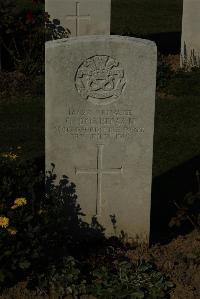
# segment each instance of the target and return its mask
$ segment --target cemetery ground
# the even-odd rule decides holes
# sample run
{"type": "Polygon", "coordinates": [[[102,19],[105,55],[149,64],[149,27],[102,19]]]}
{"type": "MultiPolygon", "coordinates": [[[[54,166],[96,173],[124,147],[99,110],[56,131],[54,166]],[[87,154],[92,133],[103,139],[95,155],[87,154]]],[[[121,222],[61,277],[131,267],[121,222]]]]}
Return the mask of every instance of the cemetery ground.
{"type": "MultiPolygon", "coordinates": [[[[154,145],[153,183],[152,200],[152,232],[151,241],[153,246],[149,249],[142,247],[136,247],[130,248],[121,241],[111,240],[104,244],[98,254],[103,266],[105,262],[104,259],[110,255],[110,259],[118,260],[129,259],[134,261],[145,260],[155,265],[174,285],[171,291],[171,298],[197,298],[199,290],[198,284],[199,278],[199,245],[198,222],[192,207],[186,206],[182,207],[182,202],[186,194],[190,192],[196,193],[196,197],[199,201],[197,178],[194,173],[199,169],[199,162],[200,134],[198,129],[200,125],[199,115],[200,107],[199,99],[200,93],[198,87],[200,80],[200,72],[196,70],[192,72],[184,72],[177,70],[177,57],[169,57],[161,62],[160,72],[170,67],[168,61],[173,61],[173,67],[177,72],[169,72],[161,79],[161,84],[157,87],[154,145]],[[177,209],[174,203],[181,207],[177,209]],[[194,222],[190,223],[192,218],[194,222]]],[[[12,168],[12,163],[26,163],[23,161],[37,161],[38,169],[34,171],[30,170],[30,174],[24,170],[28,178],[23,178],[24,174],[20,174],[16,181],[28,183],[30,178],[43,169],[44,163],[44,98],[41,77],[31,82],[24,76],[15,72],[2,77],[0,110],[1,122],[0,138],[1,142],[1,162],[4,167],[12,168]]],[[[27,291],[23,284],[3,292],[2,298],[17,298],[16,293],[20,293],[19,298],[39,298],[34,291],[27,291]]],[[[20,186],[22,194],[26,193],[24,186],[20,186]]],[[[102,278],[109,274],[101,272],[102,278]]],[[[15,172],[15,165],[12,171],[15,172]]]]}
{"type": "MultiPolygon", "coordinates": [[[[199,221],[200,184],[199,180],[200,156],[200,101],[200,71],[185,72],[179,70],[179,55],[168,55],[171,49],[163,50],[165,56],[159,59],[156,102],[152,198],[151,248],[127,243],[125,234],[117,238],[105,239],[102,227],[95,223],[91,226],[79,221],[80,211],[76,203],[76,192],[75,187],[66,176],[57,188],[54,184],[54,177],[52,172],[46,181],[47,193],[47,200],[43,197],[44,167],[44,76],[27,76],[17,70],[0,74],[0,168],[1,180],[0,191],[1,197],[0,208],[12,221],[12,227],[6,225],[7,219],[2,219],[0,250],[0,290],[2,299],[52,298],[68,293],[73,293],[73,298],[89,298],[77,294],[86,292],[92,294],[97,298],[150,298],[195,299],[200,297],[199,282],[200,278],[199,267],[200,252],[199,221]],[[58,200],[62,193],[64,203],[58,200]],[[91,236],[95,238],[96,242],[91,242],[91,236]],[[72,222],[76,223],[72,230],[72,222]]],[[[166,0],[161,3],[156,0],[153,9],[162,17],[155,19],[155,15],[147,12],[153,1],[144,1],[144,6],[139,5],[139,1],[131,1],[138,16],[148,13],[142,22],[139,17],[126,20],[118,21],[118,11],[124,8],[119,5],[123,2],[130,6],[130,1],[116,0],[113,31],[122,34],[127,32],[134,35],[149,36],[153,34],[175,32],[180,29],[180,18],[175,17],[180,9],[180,1],[173,1],[170,10],[166,0]],[[168,21],[165,28],[162,27],[163,14],[168,21]]]]}

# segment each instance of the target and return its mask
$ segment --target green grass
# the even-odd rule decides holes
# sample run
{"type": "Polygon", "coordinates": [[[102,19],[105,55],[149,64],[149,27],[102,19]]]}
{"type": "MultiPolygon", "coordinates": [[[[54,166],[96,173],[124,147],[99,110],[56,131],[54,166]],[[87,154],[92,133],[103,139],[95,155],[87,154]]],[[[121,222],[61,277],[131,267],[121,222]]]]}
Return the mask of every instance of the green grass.
{"type": "MultiPolygon", "coordinates": [[[[196,73],[182,73],[177,75],[169,81],[166,91],[169,94],[165,97],[157,95],[156,104],[154,146],[154,153],[153,174],[156,176],[185,162],[200,154],[200,90],[195,87],[200,85],[200,72],[196,73]]],[[[0,105],[0,117],[1,121],[0,138],[1,152],[9,151],[11,147],[14,149],[18,146],[22,146],[23,157],[30,158],[44,155],[44,99],[41,97],[37,98],[20,98],[7,103],[5,102],[0,105]]]]}
{"type": "Polygon", "coordinates": [[[200,70],[186,73],[184,72],[179,72],[172,77],[169,81],[164,91],[169,95],[162,97],[157,94],[156,103],[155,123],[154,146],[154,160],[153,175],[158,175],[195,157],[200,155],[200,87],[200,70]]]}
{"type": "MultiPolygon", "coordinates": [[[[183,163],[200,154],[200,89],[196,87],[200,86],[200,72],[193,72],[191,73],[180,73],[175,76],[169,81],[165,91],[169,94],[163,97],[158,94],[156,100],[155,128],[154,141],[154,155],[153,174],[156,176],[166,171],[183,163]]],[[[0,134],[0,152],[8,151],[12,148],[22,147],[23,157],[28,158],[36,157],[44,155],[44,99],[40,97],[31,98],[27,97],[22,98],[18,97],[11,101],[0,103],[0,117],[1,121],[0,134]]]]}
{"type": "Polygon", "coordinates": [[[176,98],[170,97],[166,99],[157,97],[156,103],[155,128],[154,139],[154,154],[153,175],[156,176],[185,162],[200,154],[200,105],[200,96],[181,96],[176,98]]]}
{"type": "Polygon", "coordinates": [[[167,32],[177,32],[181,31],[182,13],[182,0],[112,0],[112,20],[111,29],[113,33],[118,34],[124,34],[130,32],[136,35],[147,35],[156,33],[167,32]]]}
{"type": "Polygon", "coordinates": [[[17,147],[22,147],[22,158],[28,158],[28,159],[40,156],[44,154],[44,99],[41,97],[32,98],[28,97],[19,97],[6,102],[0,103],[0,117],[1,121],[0,134],[0,153],[5,152],[11,151],[15,151],[17,147]]]}
{"type": "Polygon", "coordinates": [[[195,70],[191,72],[178,72],[175,77],[171,79],[168,85],[168,93],[172,94],[179,97],[186,96],[193,96],[191,95],[198,96],[200,99],[200,70],[197,69],[195,72],[195,70]]]}

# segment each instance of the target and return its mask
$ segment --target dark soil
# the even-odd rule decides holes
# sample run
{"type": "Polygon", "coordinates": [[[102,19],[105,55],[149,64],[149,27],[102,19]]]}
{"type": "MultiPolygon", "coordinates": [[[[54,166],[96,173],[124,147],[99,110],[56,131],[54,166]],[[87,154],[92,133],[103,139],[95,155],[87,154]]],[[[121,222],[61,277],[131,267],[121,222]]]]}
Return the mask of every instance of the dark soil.
{"type": "Polygon", "coordinates": [[[195,230],[189,234],[185,236],[180,236],[172,241],[168,244],[162,246],[158,244],[148,249],[139,246],[136,250],[127,252],[129,257],[134,260],[140,259],[144,259],[153,262],[162,273],[166,274],[169,278],[175,285],[175,287],[171,294],[171,299],[195,299],[200,298],[200,233],[195,230]]]}

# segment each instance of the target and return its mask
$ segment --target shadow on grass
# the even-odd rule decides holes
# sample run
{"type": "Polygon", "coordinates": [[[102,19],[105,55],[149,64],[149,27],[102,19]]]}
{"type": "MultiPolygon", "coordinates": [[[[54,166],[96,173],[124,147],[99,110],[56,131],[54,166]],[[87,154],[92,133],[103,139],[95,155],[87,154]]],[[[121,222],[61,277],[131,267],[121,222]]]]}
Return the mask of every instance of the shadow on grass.
{"type": "Polygon", "coordinates": [[[172,218],[175,214],[177,210],[173,202],[174,201],[181,203],[187,193],[192,192],[197,192],[198,187],[195,176],[196,170],[200,170],[200,156],[197,156],[192,159],[182,164],[159,176],[154,178],[152,184],[152,198],[151,221],[151,243],[167,243],[179,235],[183,235],[189,232],[194,229],[191,223],[187,220],[183,225],[178,228],[170,228],[169,223],[172,218]]]}

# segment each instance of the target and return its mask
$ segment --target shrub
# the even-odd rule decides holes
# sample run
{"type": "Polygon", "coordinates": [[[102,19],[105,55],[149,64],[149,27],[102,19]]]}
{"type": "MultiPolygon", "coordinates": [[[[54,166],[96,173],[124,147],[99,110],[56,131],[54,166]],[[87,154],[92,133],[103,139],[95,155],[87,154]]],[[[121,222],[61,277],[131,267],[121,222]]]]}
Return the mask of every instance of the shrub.
{"type": "Polygon", "coordinates": [[[45,22],[46,30],[45,34],[46,38],[46,41],[60,39],[64,38],[68,38],[70,34],[70,32],[67,28],[67,30],[62,27],[60,23],[60,20],[56,19],[50,20],[50,16],[47,12],[46,14],[45,22]]]}
{"type": "Polygon", "coordinates": [[[44,13],[43,9],[44,5],[40,3],[41,1],[33,2],[32,6],[27,8],[19,7],[15,0],[7,0],[2,2],[0,11],[3,22],[1,20],[1,37],[0,41],[4,48],[7,52],[10,57],[15,69],[27,75],[33,75],[40,74],[44,72],[44,35],[45,31],[44,24],[44,13]]]}
{"type": "Polygon", "coordinates": [[[59,20],[55,19],[50,22],[50,16],[44,10],[44,1],[40,0],[34,0],[31,2],[27,2],[27,6],[21,7],[13,0],[6,0],[0,2],[0,41],[10,57],[15,69],[22,73],[26,74],[28,76],[33,76],[44,73],[44,50],[45,40],[60,39],[60,38],[69,37],[70,32],[62,27],[59,20]]]}
{"type": "Polygon", "coordinates": [[[9,155],[9,156],[1,157],[0,164],[1,181],[0,186],[0,192],[1,196],[0,203],[0,216],[9,219],[9,226],[0,226],[0,261],[1,265],[0,276],[0,287],[14,283],[16,280],[21,278],[28,273],[29,269],[31,269],[33,261],[35,260],[40,252],[39,240],[36,236],[39,230],[39,217],[35,200],[38,186],[41,183],[42,177],[41,173],[36,177],[37,167],[28,162],[23,165],[9,155]]]}
{"type": "Polygon", "coordinates": [[[68,176],[63,176],[59,184],[55,184],[56,176],[53,172],[54,167],[48,172],[45,180],[46,192],[44,196],[44,173],[39,171],[37,164],[32,162],[20,162],[11,155],[3,156],[0,161],[0,169],[1,175],[0,192],[1,196],[0,205],[0,261],[1,265],[0,276],[0,287],[4,287],[26,278],[32,274],[33,277],[32,282],[38,283],[42,274],[47,273],[49,268],[55,269],[59,271],[68,256],[79,256],[88,251],[89,244],[91,239],[95,241],[103,237],[103,229],[96,221],[89,225],[81,220],[82,213],[80,207],[76,202],[75,184],[69,182],[68,176]],[[80,245],[83,250],[80,252],[80,245]]]}

